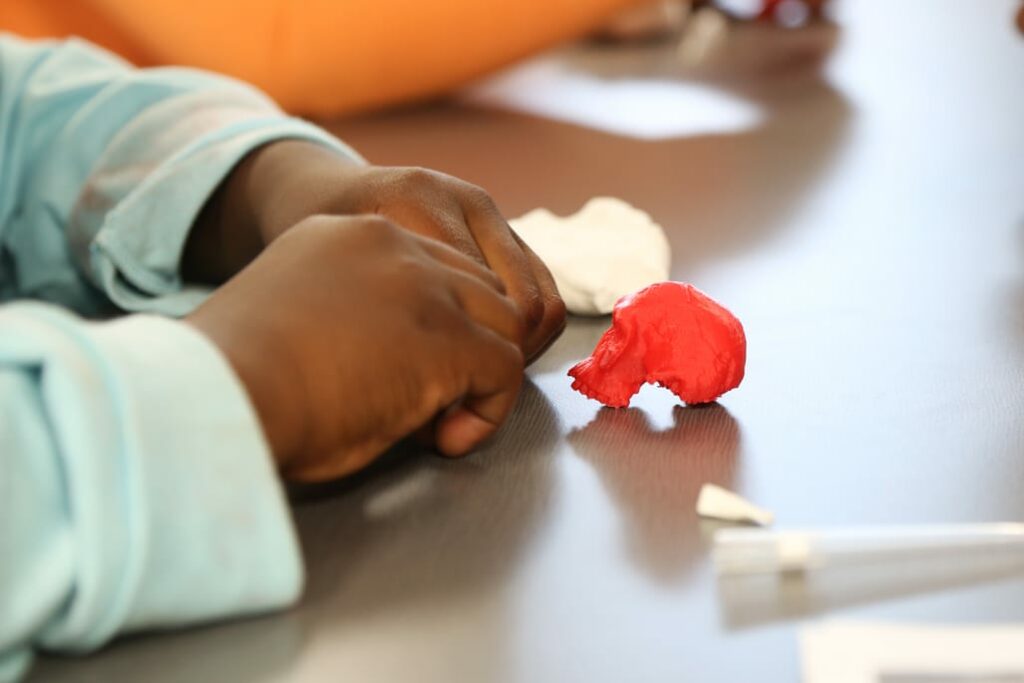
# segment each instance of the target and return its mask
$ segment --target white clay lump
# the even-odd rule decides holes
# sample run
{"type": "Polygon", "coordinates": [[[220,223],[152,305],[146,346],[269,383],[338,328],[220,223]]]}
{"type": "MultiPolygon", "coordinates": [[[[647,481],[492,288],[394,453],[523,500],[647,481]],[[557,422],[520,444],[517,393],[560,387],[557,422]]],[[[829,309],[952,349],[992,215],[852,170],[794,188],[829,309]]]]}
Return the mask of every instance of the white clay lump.
{"type": "Polygon", "coordinates": [[[773,521],[775,516],[772,512],[759,507],[735,493],[712,484],[704,484],[700,491],[696,508],[699,516],[732,522],[751,523],[763,526],[769,526],[773,521]]]}
{"type": "Polygon", "coordinates": [[[608,197],[592,198],[579,212],[566,217],[560,217],[541,207],[511,221],[510,225],[551,270],[558,289],[570,313],[578,315],[607,315],[620,297],[669,278],[671,257],[668,241],[661,227],[644,212],[619,199],[608,197]]]}

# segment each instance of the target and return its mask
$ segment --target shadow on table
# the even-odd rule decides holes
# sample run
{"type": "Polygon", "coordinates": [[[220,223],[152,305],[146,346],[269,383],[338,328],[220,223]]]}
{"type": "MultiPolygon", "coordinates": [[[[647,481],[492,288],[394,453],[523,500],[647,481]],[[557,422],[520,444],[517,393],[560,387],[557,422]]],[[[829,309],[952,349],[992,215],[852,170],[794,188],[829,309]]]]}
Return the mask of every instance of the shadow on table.
{"type": "MultiPolygon", "coordinates": [[[[528,380],[508,424],[484,450],[459,461],[423,454],[397,458],[354,484],[345,482],[327,498],[299,504],[295,512],[306,555],[309,581],[298,615],[305,631],[322,633],[326,622],[358,630],[360,622],[387,614],[408,614],[423,606],[465,604],[481,594],[494,593],[487,589],[516,571],[545,517],[553,489],[552,457],[560,431],[556,414],[542,392],[528,380]]],[[[504,633],[506,616],[500,604],[476,616],[504,633]]],[[[494,647],[501,650],[504,638],[494,638],[494,647]]]]}
{"type": "MultiPolygon", "coordinates": [[[[380,614],[413,609],[418,603],[435,602],[457,604],[514,571],[544,517],[552,491],[551,455],[559,434],[558,420],[550,404],[535,386],[527,382],[509,424],[489,446],[467,459],[449,460],[402,447],[387,455],[378,465],[350,479],[323,486],[305,487],[295,493],[295,517],[307,565],[307,585],[301,605],[291,612],[169,634],[147,634],[121,639],[106,650],[84,660],[43,660],[32,677],[49,681],[270,681],[280,679],[309,648],[311,638],[345,626],[357,628],[380,614]]],[[[485,615],[504,633],[503,614],[485,615]]],[[[493,638],[495,650],[504,647],[503,638],[493,638]]],[[[330,646],[345,649],[344,638],[330,646]]]]}
{"type": "Polygon", "coordinates": [[[622,515],[625,541],[630,558],[657,582],[668,584],[680,581],[702,553],[702,537],[695,505],[700,488],[705,482],[732,488],[736,476],[741,437],[738,424],[726,409],[717,403],[705,406],[673,408],[673,427],[660,431],[652,428],[645,413],[638,409],[602,409],[588,425],[569,434],[568,440],[577,455],[593,467],[622,515]]]}
{"type": "Polygon", "coordinates": [[[302,630],[294,615],[287,613],[263,618],[258,617],[190,629],[186,631],[152,632],[120,638],[100,651],[87,657],[49,655],[39,659],[26,682],[67,683],[125,682],[172,683],[199,681],[274,681],[303,647],[302,630]]]}

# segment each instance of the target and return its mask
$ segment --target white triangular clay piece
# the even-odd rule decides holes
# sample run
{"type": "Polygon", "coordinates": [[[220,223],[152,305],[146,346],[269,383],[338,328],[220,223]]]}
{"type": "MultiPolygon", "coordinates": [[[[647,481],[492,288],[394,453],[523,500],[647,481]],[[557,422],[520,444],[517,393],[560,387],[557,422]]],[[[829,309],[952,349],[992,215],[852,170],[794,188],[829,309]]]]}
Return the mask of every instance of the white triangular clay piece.
{"type": "Polygon", "coordinates": [[[735,493],[712,484],[704,484],[700,491],[696,508],[699,516],[729,521],[752,523],[763,526],[769,526],[774,521],[774,514],[753,504],[735,493]]]}
{"type": "Polygon", "coordinates": [[[618,199],[607,197],[598,197],[590,200],[578,213],[562,218],[541,207],[509,222],[511,226],[549,268],[569,312],[579,315],[604,315],[610,313],[618,298],[655,283],[668,280],[671,260],[668,241],[661,227],[647,214],[618,199]]]}

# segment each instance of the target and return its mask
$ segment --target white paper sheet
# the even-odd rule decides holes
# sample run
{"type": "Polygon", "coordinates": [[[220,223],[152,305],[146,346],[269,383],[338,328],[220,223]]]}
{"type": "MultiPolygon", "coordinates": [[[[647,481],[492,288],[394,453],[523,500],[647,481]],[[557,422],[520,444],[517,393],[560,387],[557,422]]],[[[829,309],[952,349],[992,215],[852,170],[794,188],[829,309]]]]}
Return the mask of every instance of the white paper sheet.
{"type": "Polygon", "coordinates": [[[803,683],[1024,683],[1024,624],[946,625],[903,624],[829,621],[807,626],[800,633],[803,683]]]}

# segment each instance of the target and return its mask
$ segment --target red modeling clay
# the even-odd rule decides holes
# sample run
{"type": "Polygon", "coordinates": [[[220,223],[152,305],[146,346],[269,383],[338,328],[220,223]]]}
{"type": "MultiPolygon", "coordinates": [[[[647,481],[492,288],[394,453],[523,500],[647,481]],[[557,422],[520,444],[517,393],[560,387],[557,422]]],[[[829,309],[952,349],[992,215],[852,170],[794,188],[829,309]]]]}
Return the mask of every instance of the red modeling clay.
{"type": "Polygon", "coordinates": [[[614,307],[611,327],[599,341],[592,356],[571,368],[568,373],[574,380],[572,388],[611,407],[625,407],[643,383],[655,383],[669,389],[685,402],[690,404],[712,402],[724,393],[738,386],[743,379],[746,354],[746,340],[741,323],[727,310],[691,285],[677,282],[666,282],[656,284],[621,298],[614,307]]]}

